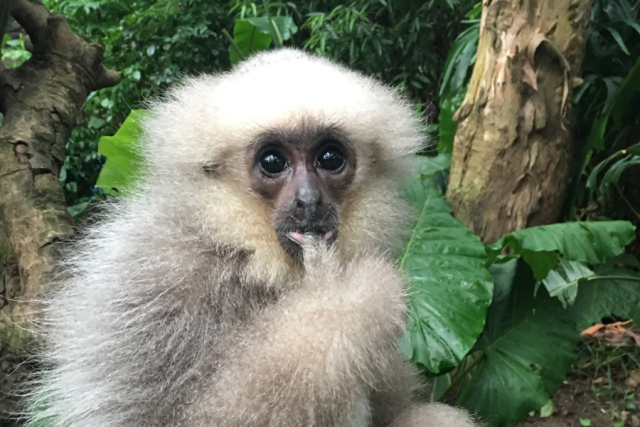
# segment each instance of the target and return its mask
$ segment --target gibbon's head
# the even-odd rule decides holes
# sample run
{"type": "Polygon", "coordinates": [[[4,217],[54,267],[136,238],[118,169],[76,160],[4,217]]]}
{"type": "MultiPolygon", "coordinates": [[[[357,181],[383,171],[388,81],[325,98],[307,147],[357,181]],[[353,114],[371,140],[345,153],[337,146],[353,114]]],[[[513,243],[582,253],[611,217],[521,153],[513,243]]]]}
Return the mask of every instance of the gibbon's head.
{"type": "Polygon", "coordinates": [[[415,118],[410,107],[396,91],[369,78],[319,57],[291,49],[281,49],[256,55],[226,73],[189,79],[169,93],[167,99],[152,106],[153,116],[144,123],[146,134],[144,148],[148,166],[146,190],[173,205],[189,206],[178,220],[218,245],[245,250],[249,254],[252,273],[270,279],[276,279],[299,265],[302,235],[311,234],[333,246],[345,258],[365,248],[385,248],[397,241],[406,207],[398,200],[397,191],[410,167],[409,157],[423,145],[419,120],[415,118]]]}

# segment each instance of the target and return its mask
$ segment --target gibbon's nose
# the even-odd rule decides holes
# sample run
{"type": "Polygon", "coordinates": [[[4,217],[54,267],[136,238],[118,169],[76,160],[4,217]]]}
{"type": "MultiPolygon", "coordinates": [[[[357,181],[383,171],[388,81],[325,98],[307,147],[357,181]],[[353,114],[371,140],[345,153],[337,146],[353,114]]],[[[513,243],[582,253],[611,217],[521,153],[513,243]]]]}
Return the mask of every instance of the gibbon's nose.
{"type": "Polygon", "coordinates": [[[298,207],[311,206],[315,206],[320,204],[321,198],[321,192],[314,187],[308,184],[300,187],[296,196],[296,202],[298,207]]]}
{"type": "Polygon", "coordinates": [[[295,208],[297,216],[302,217],[299,219],[311,219],[315,214],[322,202],[322,193],[318,188],[308,181],[304,181],[299,187],[295,197],[295,208]]]}

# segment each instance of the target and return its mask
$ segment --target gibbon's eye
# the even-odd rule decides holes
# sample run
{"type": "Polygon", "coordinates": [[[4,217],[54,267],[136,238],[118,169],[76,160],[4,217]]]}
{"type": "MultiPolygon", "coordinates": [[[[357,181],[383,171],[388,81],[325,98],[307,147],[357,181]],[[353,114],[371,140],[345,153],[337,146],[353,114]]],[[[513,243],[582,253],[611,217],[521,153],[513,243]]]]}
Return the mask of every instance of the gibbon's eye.
{"type": "Polygon", "coordinates": [[[334,172],[339,171],[343,167],[345,163],[345,159],[341,151],[336,147],[330,146],[322,150],[317,160],[317,167],[325,170],[334,172]]]}
{"type": "Polygon", "coordinates": [[[261,170],[268,175],[276,175],[280,173],[286,169],[287,165],[287,161],[283,154],[276,150],[270,149],[262,153],[259,162],[261,170]]]}

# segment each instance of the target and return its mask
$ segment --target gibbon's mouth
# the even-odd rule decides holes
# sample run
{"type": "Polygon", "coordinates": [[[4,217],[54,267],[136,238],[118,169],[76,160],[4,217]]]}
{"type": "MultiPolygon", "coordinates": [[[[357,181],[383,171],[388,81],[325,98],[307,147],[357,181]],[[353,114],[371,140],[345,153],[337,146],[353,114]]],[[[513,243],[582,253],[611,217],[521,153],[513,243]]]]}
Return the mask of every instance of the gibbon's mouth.
{"type": "Polygon", "coordinates": [[[278,241],[288,255],[297,259],[302,259],[302,244],[304,237],[309,235],[326,242],[330,246],[336,241],[338,234],[338,230],[334,228],[328,229],[326,227],[321,229],[301,229],[282,231],[278,232],[278,241]]]}
{"type": "MultiPolygon", "coordinates": [[[[291,231],[287,233],[287,238],[296,244],[301,245],[303,241],[305,235],[313,234],[320,236],[321,232],[307,231],[305,232],[300,230],[298,231],[291,231]]],[[[336,231],[330,230],[322,235],[323,240],[330,244],[335,240],[334,237],[336,235],[336,231]]]]}

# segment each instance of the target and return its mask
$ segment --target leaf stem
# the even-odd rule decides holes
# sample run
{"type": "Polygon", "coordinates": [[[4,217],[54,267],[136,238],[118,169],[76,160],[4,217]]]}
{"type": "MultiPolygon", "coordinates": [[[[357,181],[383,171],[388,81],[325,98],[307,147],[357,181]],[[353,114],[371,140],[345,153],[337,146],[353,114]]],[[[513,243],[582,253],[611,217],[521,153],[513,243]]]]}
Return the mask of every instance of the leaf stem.
{"type": "Polygon", "coordinates": [[[271,15],[269,11],[269,0],[263,0],[263,6],[265,10],[265,14],[270,24],[272,31],[273,39],[277,47],[279,48],[283,46],[283,39],[278,27],[271,15]]]}
{"type": "Polygon", "coordinates": [[[242,52],[229,33],[226,29],[222,29],[221,31],[222,33],[227,39],[230,43],[231,48],[233,49],[241,60],[245,59],[245,55],[242,52]]]}
{"type": "Polygon", "coordinates": [[[465,376],[469,374],[478,364],[486,359],[486,352],[483,352],[461,372],[457,374],[444,394],[445,396],[451,391],[457,389],[460,384],[465,376]]]}

